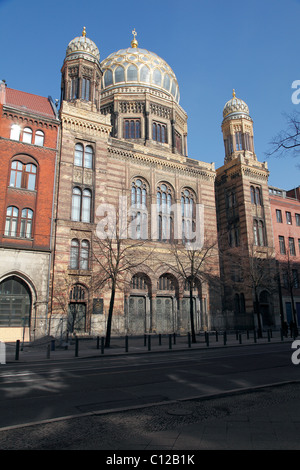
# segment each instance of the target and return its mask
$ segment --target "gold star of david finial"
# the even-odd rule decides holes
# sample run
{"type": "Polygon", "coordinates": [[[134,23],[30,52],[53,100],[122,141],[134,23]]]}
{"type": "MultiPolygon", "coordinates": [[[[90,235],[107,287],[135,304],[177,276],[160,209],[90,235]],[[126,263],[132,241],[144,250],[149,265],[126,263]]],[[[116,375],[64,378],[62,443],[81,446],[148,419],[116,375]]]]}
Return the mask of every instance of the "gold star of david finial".
{"type": "Polygon", "coordinates": [[[138,46],[138,41],[136,40],[137,32],[135,31],[135,27],[133,31],[132,32],[132,33],[134,37],[134,38],[131,43],[131,47],[133,48],[137,48],[138,46]]]}

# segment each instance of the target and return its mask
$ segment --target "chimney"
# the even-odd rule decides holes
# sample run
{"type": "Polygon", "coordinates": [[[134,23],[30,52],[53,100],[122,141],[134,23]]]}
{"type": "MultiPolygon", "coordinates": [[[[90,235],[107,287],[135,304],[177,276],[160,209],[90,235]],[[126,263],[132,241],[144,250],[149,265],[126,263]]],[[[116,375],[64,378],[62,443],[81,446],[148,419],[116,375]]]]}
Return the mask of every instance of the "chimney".
{"type": "Polygon", "coordinates": [[[0,83],[0,103],[1,105],[5,104],[6,100],[6,82],[5,80],[1,80],[0,83]]]}

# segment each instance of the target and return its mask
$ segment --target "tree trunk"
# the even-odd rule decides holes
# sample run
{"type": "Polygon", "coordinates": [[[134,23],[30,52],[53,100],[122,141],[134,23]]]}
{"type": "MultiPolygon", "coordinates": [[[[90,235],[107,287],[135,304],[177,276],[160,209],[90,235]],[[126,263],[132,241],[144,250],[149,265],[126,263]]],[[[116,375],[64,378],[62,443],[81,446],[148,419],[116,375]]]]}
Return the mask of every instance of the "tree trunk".
{"type": "Polygon", "coordinates": [[[258,337],[261,338],[262,338],[262,328],[260,314],[259,302],[258,295],[256,290],[255,288],[255,293],[256,309],[257,313],[258,327],[258,337]]]}
{"type": "Polygon", "coordinates": [[[194,325],[194,321],[193,304],[193,288],[192,281],[190,281],[190,319],[191,327],[192,343],[196,343],[196,338],[194,325]]]}
{"type": "Polygon", "coordinates": [[[105,344],[105,348],[109,348],[110,347],[111,329],[112,320],[114,303],[115,295],[115,285],[113,281],[112,288],[108,315],[107,326],[105,344]]]}

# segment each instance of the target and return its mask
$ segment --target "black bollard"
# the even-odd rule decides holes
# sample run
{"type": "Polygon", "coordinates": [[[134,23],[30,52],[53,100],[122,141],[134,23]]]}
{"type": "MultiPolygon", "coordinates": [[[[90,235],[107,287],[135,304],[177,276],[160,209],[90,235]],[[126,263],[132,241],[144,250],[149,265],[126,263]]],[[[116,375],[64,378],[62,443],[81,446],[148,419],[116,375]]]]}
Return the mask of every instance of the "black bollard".
{"type": "Polygon", "coordinates": [[[148,335],[148,351],[151,351],[151,335],[148,335]]]}
{"type": "Polygon", "coordinates": [[[206,332],[206,344],[208,348],[209,346],[209,334],[210,333],[206,332]]]}
{"type": "Polygon", "coordinates": [[[216,333],[216,342],[218,342],[218,331],[216,331],[215,335],[216,333]]]}
{"type": "Polygon", "coordinates": [[[128,337],[126,334],[125,339],[125,351],[128,352],[128,337]]]}
{"type": "Polygon", "coordinates": [[[161,339],[161,334],[159,334],[159,345],[161,345],[162,344],[161,339]]]}
{"type": "Polygon", "coordinates": [[[75,339],[75,357],[78,357],[79,349],[79,341],[77,337],[75,339]]]}
{"type": "Polygon", "coordinates": [[[176,334],[174,331],[173,336],[173,343],[175,346],[176,342],[176,334]]]}
{"type": "Polygon", "coordinates": [[[20,344],[20,340],[17,340],[16,343],[15,359],[15,360],[19,360],[19,356],[20,344]]]}
{"type": "Polygon", "coordinates": [[[267,334],[268,338],[268,342],[270,342],[270,331],[268,328],[267,334]]]}
{"type": "Polygon", "coordinates": [[[147,336],[148,335],[144,334],[144,346],[146,346],[147,342],[147,336]]]}
{"type": "Polygon", "coordinates": [[[101,337],[101,354],[104,354],[104,337],[101,337]]]}
{"type": "Polygon", "coordinates": [[[191,348],[191,335],[189,331],[188,334],[188,347],[191,348]]]}
{"type": "Polygon", "coordinates": [[[98,335],[97,337],[97,351],[99,349],[100,341],[100,339],[98,335]]]}
{"type": "Polygon", "coordinates": [[[254,328],[254,343],[258,342],[257,341],[256,335],[256,331],[254,328]]]}
{"type": "Polygon", "coordinates": [[[225,330],[223,334],[223,340],[225,346],[227,342],[227,334],[225,330]]]}
{"type": "Polygon", "coordinates": [[[169,336],[169,349],[172,349],[172,337],[170,333],[169,336]]]}
{"type": "Polygon", "coordinates": [[[239,344],[242,344],[242,336],[240,332],[239,337],[239,344]]]}

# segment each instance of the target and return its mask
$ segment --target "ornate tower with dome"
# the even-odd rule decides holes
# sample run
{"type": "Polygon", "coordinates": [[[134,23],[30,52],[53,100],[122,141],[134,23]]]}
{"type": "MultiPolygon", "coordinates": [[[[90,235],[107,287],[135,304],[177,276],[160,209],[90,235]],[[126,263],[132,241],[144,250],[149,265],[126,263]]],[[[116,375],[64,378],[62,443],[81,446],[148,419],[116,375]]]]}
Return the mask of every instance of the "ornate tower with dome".
{"type": "Polygon", "coordinates": [[[123,215],[130,228],[123,243],[141,245],[145,253],[151,253],[126,274],[117,286],[112,323],[112,332],[116,334],[170,333],[190,331],[190,298],[192,299],[194,324],[197,331],[221,326],[221,299],[219,291],[219,279],[219,263],[217,245],[213,245],[210,258],[210,267],[191,282],[176,271],[173,246],[184,248],[187,232],[183,227],[191,227],[195,235],[202,231],[205,243],[217,238],[217,226],[215,204],[215,165],[187,157],[187,115],[179,104],[179,88],[175,74],[169,65],[156,54],[138,46],[135,29],[129,47],[113,52],[100,63],[100,53],[95,43],[88,38],[84,29],[81,37],[77,37],[68,44],[62,67],[62,96],[59,114],[61,122],[60,155],[56,186],[54,249],[51,292],[51,317],[52,333],[69,331],[82,335],[105,335],[110,299],[111,281],[99,282],[102,273],[98,262],[104,254],[99,247],[98,228],[108,207],[120,214],[120,199],[128,209],[123,215]],[[196,216],[198,207],[203,208],[200,223],[196,216]],[[185,207],[191,208],[186,219],[185,207]]]}
{"type": "Polygon", "coordinates": [[[224,165],[216,170],[216,207],[220,240],[220,250],[222,254],[220,262],[223,293],[223,311],[233,318],[229,322],[237,328],[252,328],[256,325],[263,327],[270,327],[275,325],[276,307],[273,300],[274,288],[272,281],[274,277],[274,248],[270,207],[268,181],[269,173],[267,163],[258,161],[254,150],[253,123],[247,104],[236,96],[235,89],[232,98],[225,105],[223,109],[223,119],[221,127],[223,135],[225,152],[224,165]],[[259,316],[253,315],[253,304],[255,313],[259,312],[261,325],[257,325],[259,316]]]}

